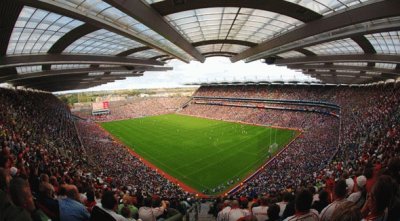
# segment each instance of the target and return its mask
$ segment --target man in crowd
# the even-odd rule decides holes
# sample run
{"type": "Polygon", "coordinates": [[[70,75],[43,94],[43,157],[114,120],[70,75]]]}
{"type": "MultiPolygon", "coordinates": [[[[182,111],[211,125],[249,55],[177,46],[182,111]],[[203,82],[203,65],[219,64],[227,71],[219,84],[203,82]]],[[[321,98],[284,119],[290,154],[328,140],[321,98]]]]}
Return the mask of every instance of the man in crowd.
{"type": "Polygon", "coordinates": [[[303,189],[298,192],[296,196],[295,203],[295,208],[296,212],[294,215],[287,218],[283,221],[319,221],[319,218],[318,213],[316,210],[312,209],[311,208],[313,196],[309,190],[305,189],[303,189]]]}
{"type": "Polygon", "coordinates": [[[90,217],[90,215],[84,205],[80,202],[79,193],[77,187],[74,185],[68,185],[64,188],[66,188],[66,194],[67,198],[66,198],[59,200],[60,215],[60,221],[88,221],[90,217]]]}
{"type": "Polygon", "coordinates": [[[345,180],[340,180],[335,184],[334,191],[334,201],[322,210],[320,215],[321,219],[321,221],[328,221],[331,219],[332,215],[336,209],[337,208],[343,203],[349,200],[346,199],[347,191],[347,185],[345,180]]]}

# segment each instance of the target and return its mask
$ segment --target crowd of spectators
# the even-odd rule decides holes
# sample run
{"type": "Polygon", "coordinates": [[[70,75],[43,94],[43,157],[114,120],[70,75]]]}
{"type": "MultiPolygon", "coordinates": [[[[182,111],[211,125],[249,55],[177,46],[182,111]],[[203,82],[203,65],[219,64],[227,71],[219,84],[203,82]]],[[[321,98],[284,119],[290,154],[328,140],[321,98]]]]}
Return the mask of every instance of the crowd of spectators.
{"type": "Polygon", "coordinates": [[[305,182],[313,181],[315,173],[322,169],[323,166],[327,164],[331,156],[336,152],[338,144],[339,123],[339,119],[335,117],[320,114],[304,112],[292,112],[288,111],[226,106],[202,105],[194,104],[184,109],[180,113],[200,116],[210,118],[215,118],[225,120],[230,120],[255,124],[268,125],[298,129],[302,129],[302,134],[296,139],[266,167],[253,179],[245,183],[241,193],[247,195],[251,194],[253,195],[270,191],[279,191],[291,187],[295,187],[300,185],[305,182]]]}
{"type": "Polygon", "coordinates": [[[137,97],[131,98],[125,101],[111,101],[109,106],[110,114],[92,116],[91,113],[79,112],[73,113],[85,119],[90,119],[94,121],[112,121],[117,120],[134,118],[157,115],[172,113],[176,112],[184,103],[188,101],[188,97],[146,97],[142,98],[137,97]]]}
{"type": "MultiPolygon", "coordinates": [[[[304,130],[304,137],[296,140],[257,175],[233,195],[234,199],[255,202],[259,202],[258,196],[266,196],[272,211],[276,204],[281,205],[286,201],[281,201],[283,193],[296,191],[296,197],[292,204],[285,202],[292,207],[289,212],[285,209],[279,218],[289,220],[361,220],[363,216],[365,220],[400,220],[399,207],[400,194],[399,190],[400,172],[400,90],[393,85],[372,87],[339,87],[270,86],[235,86],[203,87],[198,90],[197,96],[253,98],[290,99],[324,101],[334,103],[341,107],[340,122],[329,122],[329,117],[315,114],[304,114],[282,112],[274,114],[269,110],[260,110],[256,108],[235,107],[229,106],[224,107],[192,103],[180,113],[213,118],[238,121],[250,123],[300,128],[304,130]],[[327,122],[326,128],[318,128],[316,135],[312,128],[320,126],[327,122]],[[334,145],[332,138],[336,138],[337,150],[331,149],[334,145]],[[304,201],[305,194],[311,200],[309,204],[304,201]],[[298,200],[308,207],[301,209],[298,200]],[[336,131],[335,136],[330,135],[336,131]]],[[[228,204],[217,200],[213,212],[218,219],[227,220],[225,211],[232,209],[228,204]]],[[[242,208],[246,211],[251,210],[250,204],[242,208]]]]}
{"type": "Polygon", "coordinates": [[[169,218],[180,218],[187,208],[181,199],[186,199],[187,195],[177,186],[161,176],[128,153],[127,149],[114,142],[102,131],[92,123],[79,122],[76,127],[73,117],[66,106],[52,94],[22,90],[0,89],[0,142],[1,146],[0,159],[0,220],[59,220],[63,221],[78,220],[134,220],[139,218],[144,221],[152,221],[158,217],[169,218]],[[77,133],[77,126],[82,134],[81,138],[77,133]],[[148,211],[154,211],[154,215],[150,216],[148,211]]]}
{"type": "Polygon", "coordinates": [[[98,127],[98,125],[90,121],[86,122],[78,122],[78,131],[80,132],[83,144],[93,166],[90,170],[94,173],[103,175],[97,179],[107,180],[115,187],[119,187],[119,189],[127,189],[136,195],[141,195],[141,198],[145,197],[149,192],[160,196],[164,198],[168,198],[172,196],[180,198],[188,198],[187,194],[183,192],[181,188],[168,180],[152,169],[147,166],[138,158],[129,153],[128,149],[123,145],[113,140],[108,133],[98,127]]]}
{"type": "MultiPolygon", "coordinates": [[[[221,106],[191,103],[179,113],[218,119],[299,129],[303,132],[255,176],[227,199],[217,199],[210,212],[219,220],[362,220],[398,220],[400,216],[400,187],[400,90],[392,85],[372,87],[251,86],[237,86],[201,87],[195,95],[201,96],[262,98],[321,101],[337,104],[341,107],[340,118],[317,113],[254,108],[255,107],[221,106]]],[[[132,220],[139,219],[153,221],[160,217],[166,219],[184,214],[189,205],[185,199],[192,196],[145,164],[91,121],[75,121],[68,108],[52,94],[22,90],[0,89],[0,220],[97,220],[105,218],[109,220],[132,220]]],[[[159,114],[166,110],[170,111],[184,103],[185,98],[169,105],[170,100],[165,98],[164,103],[157,101],[159,110],[151,111],[149,101],[144,101],[144,110],[137,105],[128,105],[116,119],[145,116],[143,114],[159,114]],[[138,112],[130,115],[123,112],[138,112]]]]}

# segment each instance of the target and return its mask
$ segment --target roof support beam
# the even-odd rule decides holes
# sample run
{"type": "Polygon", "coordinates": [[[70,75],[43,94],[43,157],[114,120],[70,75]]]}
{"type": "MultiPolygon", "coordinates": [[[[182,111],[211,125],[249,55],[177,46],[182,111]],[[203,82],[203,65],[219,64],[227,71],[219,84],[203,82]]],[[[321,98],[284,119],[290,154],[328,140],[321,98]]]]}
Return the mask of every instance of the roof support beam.
{"type": "Polygon", "coordinates": [[[325,83],[338,85],[336,84],[348,84],[346,85],[355,84],[364,84],[368,82],[374,81],[375,82],[380,80],[382,79],[370,78],[351,77],[344,77],[326,76],[316,76],[316,78],[324,82],[325,83]]]}
{"type": "Polygon", "coordinates": [[[98,76],[88,76],[80,75],[64,77],[55,77],[42,79],[39,81],[32,81],[22,80],[20,81],[12,82],[12,85],[19,86],[31,87],[33,86],[49,84],[49,83],[62,84],[66,82],[72,82],[70,81],[77,82],[83,82],[101,80],[108,80],[124,79],[127,77],[135,77],[142,76],[142,74],[133,74],[124,76],[114,75],[109,76],[111,75],[104,76],[106,75],[98,76]]]}
{"type": "Polygon", "coordinates": [[[245,46],[252,47],[256,46],[257,44],[252,42],[239,40],[229,39],[223,40],[225,39],[218,39],[216,40],[212,40],[202,41],[193,43],[191,44],[195,47],[206,45],[217,44],[234,44],[241,45],[245,46]]]}
{"type": "MultiPolygon", "coordinates": [[[[154,42],[151,42],[147,39],[134,33],[130,31],[124,27],[116,25],[109,21],[105,19],[94,16],[85,12],[69,6],[66,4],[48,0],[47,1],[43,0],[42,1],[36,0],[15,0],[29,6],[53,12],[62,15],[75,19],[82,21],[98,28],[102,28],[107,30],[118,34],[158,50],[168,54],[185,62],[190,62],[187,59],[171,51],[162,48],[154,42]]],[[[131,2],[136,2],[135,0],[131,2]]]]}
{"type": "Polygon", "coordinates": [[[150,59],[155,60],[165,58],[170,56],[167,55],[158,55],[160,56],[155,56],[148,59],[150,59]]]}
{"type": "Polygon", "coordinates": [[[109,83],[114,81],[116,80],[106,80],[88,81],[84,81],[84,82],[77,80],[79,81],[69,81],[50,84],[49,83],[45,84],[30,86],[25,86],[27,87],[40,90],[52,92],[59,91],[69,90],[84,89],[104,84],[109,83]]]}
{"type": "Polygon", "coordinates": [[[202,54],[206,57],[213,57],[220,56],[227,57],[231,57],[237,54],[237,53],[222,51],[218,52],[210,52],[204,53],[202,54]]]}
{"type": "Polygon", "coordinates": [[[184,11],[191,10],[213,7],[229,7],[250,8],[268,11],[273,12],[291,17],[304,22],[307,22],[318,19],[323,16],[309,9],[293,3],[285,1],[267,0],[221,0],[216,1],[204,0],[186,0],[181,4],[175,4],[173,0],[168,0],[162,1],[150,5],[156,10],[163,16],[184,11]]]}
{"type": "Polygon", "coordinates": [[[306,56],[315,56],[318,55],[313,52],[309,50],[303,48],[299,48],[301,49],[294,50],[305,55],[306,56]]]}
{"type": "Polygon", "coordinates": [[[53,70],[40,72],[23,74],[24,75],[11,74],[7,76],[0,77],[0,82],[10,82],[17,81],[25,79],[29,79],[33,81],[42,78],[58,76],[57,77],[63,76],[78,75],[87,75],[92,72],[109,72],[110,74],[113,72],[131,72],[154,71],[163,71],[172,70],[172,67],[158,67],[140,66],[136,66],[131,70],[126,69],[128,68],[122,67],[116,67],[94,68],[83,68],[73,69],[57,70],[53,70]]]}
{"type": "Polygon", "coordinates": [[[313,56],[296,58],[278,59],[274,60],[276,65],[283,65],[306,64],[319,63],[330,62],[376,62],[389,63],[393,63],[400,64],[400,55],[392,55],[370,54],[361,54],[359,55],[340,55],[318,56],[313,56]]]}
{"type": "Polygon", "coordinates": [[[121,52],[115,56],[119,56],[123,57],[128,56],[137,52],[143,51],[151,49],[150,47],[144,46],[145,47],[140,47],[129,49],[125,51],[121,52]]]}
{"type": "Polygon", "coordinates": [[[166,63],[154,60],[148,60],[140,59],[129,57],[107,56],[87,55],[79,55],[51,54],[47,54],[45,55],[26,55],[20,56],[2,57],[0,60],[0,72],[2,68],[22,66],[31,65],[54,64],[109,64],[129,66],[135,66],[139,65],[144,66],[161,66],[166,63]]]}
{"type": "Polygon", "coordinates": [[[400,75],[400,70],[389,69],[379,68],[368,66],[355,66],[335,65],[309,65],[299,64],[297,65],[291,65],[287,66],[287,68],[292,69],[312,70],[346,70],[361,71],[365,71],[383,73],[397,74],[400,75]]]}
{"type": "Polygon", "coordinates": [[[353,73],[335,72],[327,72],[309,71],[304,71],[303,73],[307,75],[322,76],[327,76],[325,75],[334,76],[343,75],[355,77],[365,76],[366,77],[383,78],[382,76],[378,75],[371,75],[361,72],[353,73]]]}
{"type": "Polygon", "coordinates": [[[194,58],[203,63],[205,60],[204,56],[196,49],[179,33],[156,11],[143,2],[141,1],[114,0],[104,0],[104,1],[139,21],[143,24],[156,32],[165,38],[173,43],[194,58]]]}
{"type": "MultiPolygon", "coordinates": [[[[233,57],[230,61],[235,62],[244,59],[248,61],[253,61],[270,55],[262,53],[274,49],[278,49],[270,54],[276,54],[292,50],[297,47],[299,47],[299,43],[281,50],[279,47],[295,42],[299,40],[326,32],[352,25],[373,20],[396,16],[400,16],[400,1],[375,0],[370,3],[360,7],[356,7],[348,10],[342,10],[317,20],[308,23],[295,29],[270,40],[265,41],[254,47],[244,51],[233,57]]],[[[314,45],[318,43],[326,42],[339,37],[338,35],[329,37],[327,37],[318,41],[313,40],[309,42],[310,45],[314,45]]],[[[353,30],[344,35],[347,36],[354,36],[355,34],[353,30]]],[[[368,30],[363,29],[358,35],[361,33],[368,33],[368,30]]],[[[300,46],[305,48],[305,43],[300,46]]],[[[345,38],[342,34],[339,38],[345,38]]]]}

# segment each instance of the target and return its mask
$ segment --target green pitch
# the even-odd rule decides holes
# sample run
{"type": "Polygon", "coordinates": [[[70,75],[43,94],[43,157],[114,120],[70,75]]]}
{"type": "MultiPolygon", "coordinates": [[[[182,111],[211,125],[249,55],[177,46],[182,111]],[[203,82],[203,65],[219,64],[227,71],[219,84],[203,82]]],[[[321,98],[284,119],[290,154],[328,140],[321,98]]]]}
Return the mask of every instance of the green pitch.
{"type": "Polygon", "coordinates": [[[172,176],[199,191],[209,194],[216,194],[224,191],[233,186],[259,168],[268,158],[287,144],[296,136],[297,131],[241,124],[216,120],[212,120],[180,115],[171,114],[165,115],[102,123],[102,127],[119,139],[141,156],[172,176]]]}

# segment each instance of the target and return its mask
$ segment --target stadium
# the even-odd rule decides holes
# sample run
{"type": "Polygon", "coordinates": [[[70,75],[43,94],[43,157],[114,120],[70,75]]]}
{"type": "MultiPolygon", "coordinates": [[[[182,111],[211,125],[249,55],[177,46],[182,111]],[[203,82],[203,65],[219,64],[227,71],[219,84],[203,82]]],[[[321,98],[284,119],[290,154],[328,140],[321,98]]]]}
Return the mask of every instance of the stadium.
{"type": "MultiPolygon", "coordinates": [[[[0,5],[0,145],[0,220],[83,220],[115,221],[132,220],[150,221],[201,220],[233,221],[240,220],[328,221],[345,220],[400,221],[400,34],[400,1],[392,0],[151,0],[1,0],[0,5]],[[193,66],[194,62],[202,63],[215,57],[229,59],[232,65],[242,62],[244,66],[262,62],[263,67],[280,67],[284,70],[292,70],[311,81],[292,79],[267,80],[263,79],[187,82],[182,88],[91,93],[80,93],[87,99],[84,103],[76,92],[62,96],[53,92],[89,89],[110,83],[145,78],[148,73],[170,72],[181,68],[171,66],[175,60],[193,66]]],[[[282,73],[268,73],[268,79],[274,74],[286,75],[282,73]]]]}

